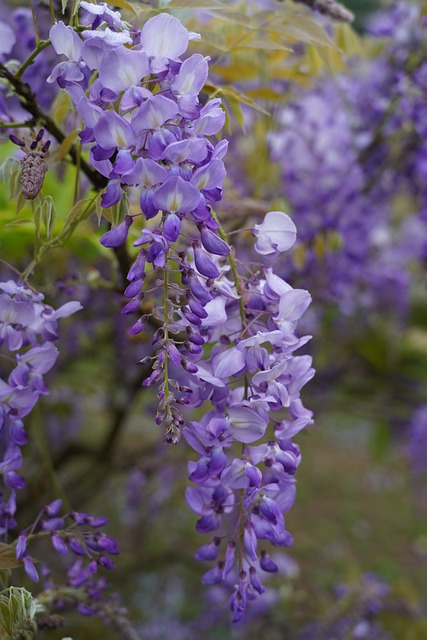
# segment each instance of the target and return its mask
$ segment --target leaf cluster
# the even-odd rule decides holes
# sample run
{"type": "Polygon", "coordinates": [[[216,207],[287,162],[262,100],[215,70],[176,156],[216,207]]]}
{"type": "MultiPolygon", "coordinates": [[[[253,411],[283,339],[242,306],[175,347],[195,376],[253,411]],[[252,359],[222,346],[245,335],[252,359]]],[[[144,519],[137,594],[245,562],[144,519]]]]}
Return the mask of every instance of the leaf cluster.
{"type": "MultiPolygon", "coordinates": [[[[34,634],[37,630],[37,626],[34,620],[36,609],[36,604],[32,594],[24,588],[10,587],[0,593],[0,628],[6,636],[2,635],[6,640],[31,640],[34,634]]],[[[10,545],[1,545],[0,552],[0,565],[2,568],[7,554],[3,548],[10,545]]]]}

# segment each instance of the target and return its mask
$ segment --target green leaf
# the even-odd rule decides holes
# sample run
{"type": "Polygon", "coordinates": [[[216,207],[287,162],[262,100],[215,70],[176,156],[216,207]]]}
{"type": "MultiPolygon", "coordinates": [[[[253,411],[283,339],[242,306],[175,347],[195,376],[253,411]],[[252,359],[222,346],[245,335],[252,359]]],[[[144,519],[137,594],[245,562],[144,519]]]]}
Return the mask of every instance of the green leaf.
{"type": "Polygon", "coordinates": [[[226,10],[228,6],[215,0],[171,0],[171,2],[167,5],[167,9],[201,9],[222,10],[226,10]]]}
{"type": "Polygon", "coordinates": [[[9,188],[10,197],[14,200],[17,199],[18,195],[21,190],[20,184],[21,168],[21,163],[14,158],[7,158],[2,164],[0,168],[0,181],[5,183],[9,188]]]}
{"type": "Polygon", "coordinates": [[[118,7],[132,12],[136,14],[135,8],[134,8],[132,4],[129,3],[124,0],[114,0],[113,4],[118,7]]]}
{"type": "Polygon", "coordinates": [[[99,196],[98,195],[97,201],[95,204],[99,223],[103,217],[111,223],[114,228],[121,223],[126,215],[128,215],[130,211],[129,200],[127,194],[123,192],[122,198],[117,204],[110,207],[104,208],[101,207],[99,196]]]}
{"type": "Polygon", "coordinates": [[[35,222],[34,221],[34,219],[25,218],[21,218],[21,219],[14,220],[4,225],[4,228],[13,227],[18,225],[22,225],[35,222]]]}
{"type": "Polygon", "coordinates": [[[292,38],[298,41],[320,45],[320,46],[335,47],[334,43],[320,26],[312,19],[309,16],[296,13],[292,13],[286,15],[284,24],[263,27],[263,31],[292,38]]]}
{"type": "Polygon", "coordinates": [[[15,547],[11,545],[3,543],[0,543],[0,570],[8,570],[16,568],[22,566],[22,560],[17,560],[15,547]]]}
{"type": "Polygon", "coordinates": [[[334,231],[328,231],[325,236],[328,250],[332,252],[338,251],[342,248],[343,244],[343,239],[342,235],[338,232],[334,231]]]}
{"type": "Polygon", "coordinates": [[[210,84],[211,89],[213,86],[215,90],[214,92],[216,96],[223,97],[229,104],[232,110],[232,103],[243,104],[252,108],[268,116],[271,114],[259,105],[251,98],[246,94],[239,91],[235,88],[230,86],[220,87],[215,87],[214,85],[210,84]]]}
{"type": "Polygon", "coordinates": [[[22,210],[28,202],[27,200],[21,192],[18,197],[16,203],[16,215],[18,215],[22,210]]]}
{"type": "Polygon", "coordinates": [[[41,205],[39,205],[34,211],[34,221],[36,234],[35,249],[35,255],[37,255],[41,244],[41,205]]]}
{"type": "Polygon", "coordinates": [[[307,64],[311,70],[311,74],[318,75],[322,69],[324,65],[324,61],[323,61],[319,51],[318,47],[308,44],[306,48],[306,58],[307,64]]]}
{"type": "Polygon", "coordinates": [[[113,226],[117,226],[124,220],[125,216],[129,214],[130,209],[128,196],[124,192],[121,199],[112,209],[112,218],[113,226]]]}
{"type": "Polygon", "coordinates": [[[100,226],[102,218],[104,215],[105,208],[104,210],[101,205],[102,194],[98,194],[95,201],[95,209],[97,217],[98,222],[98,226],[100,226]]]}
{"type": "Polygon", "coordinates": [[[17,640],[24,637],[29,637],[26,632],[31,629],[34,630],[34,625],[33,623],[36,610],[36,607],[33,595],[24,588],[11,587],[0,593],[0,626],[13,640],[17,640]]]}
{"type": "Polygon", "coordinates": [[[362,48],[360,40],[357,35],[353,28],[350,25],[343,23],[335,25],[335,39],[338,47],[346,54],[351,56],[358,55],[362,54],[362,48]]]}
{"type": "Polygon", "coordinates": [[[243,49],[250,50],[266,50],[289,51],[293,50],[289,47],[272,41],[264,40],[251,40],[253,41],[243,42],[233,47],[233,50],[239,50],[243,49]]]}
{"type": "MultiPolygon", "coordinates": [[[[159,14],[159,12],[149,5],[139,3],[132,6],[132,11],[137,17],[137,19],[142,17],[146,20],[159,14]]],[[[124,14],[122,14],[122,17],[129,21],[134,20],[133,16],[126,16],[126,10],[124,10],[124,14]]]]}
{"type": "MultiPolygon", "coordinates": [[[[232,101],[227,105],[232,114],[236,120],[240,128],[242,129],[244,125],[244,118],[242,110],[240,104],[236,102],[232,101]]],[[[227,126],[228,130],[232,130],[231,129],[230,123],[227,123],[227,126]]]]}
{"type": "Polygon", "coordinates": [[[325,243],[325,239],[324,235],[319,233],[315,238],[314,243],[314,252],[319,262],[321,263],[324,259],[326,251],[325,243]]]}
{"type": "Polygon", "coordinates": [[[65,221],[62,229],[57,238],[60,244],[66,241],[74,232],[76,228],[80,223],[91,215],[95,208],[95,199],[86,198],[79,201],[72,207],[65,221]]]}
{"type": "Polygon", "coordinates": [[[21,176],[21,172],[17,173],[15,173],[11,176],[10,185],[10,195],[12,200],[16,200],[21,192],[21,184],[20,180],[21,176]]]}
{"type": "MultiPolygon", "coordinates": [[[[224,53],[228,52],[228,48],[225,43],[223,36],[220,34],[212,31],[206,32],[208,31],[199,30],[199,34],[201,35],[201,42],[224,53]]],[[[200,43],[200,41],[197,41],[198,46],[200,43]]]]}
{"type": "Polygon", "coordinates": [[[268,87],[260,87],[254,89],[248,90],[246,95],[254,99],[260,100],[264,100],[276,102],[283,99],[283,93],[278,91],[274,91],[274,90],[268,87]]]}
{"type": "Polygon", "coordinates": [[[52,116],[55,122],[60,126],[72,108],[73,104],[69,95],[65,90],[60,90],[55,98],[52,109],[52,116]]]}
{"type": "Polygon", "coordinates": [[[15,594],[10,594],[8,603],[10,619],[14,622],[20,620],[21,616],[21,599],[17,598],[15,594]]]}
{"type": "Polygon", "coordinates": [[[53,233],[57,215],[55,203],[52,196],[48,195],[43,201],[41,205],[41,215],[44,225],[46,229],[46,235],[49,240],[53,233]]]}
{"type": "Polygon", "coordinates": [[[229,11],[225,11],[221,13],[214,13],[213,16],[224,21],[229,22],[234,25],[244,26],[249,29],[253,29],[253,23],[251,19],[242,13],[240,13],[229,11]]]}
{"type": "Polygon", "coordinates": [[[61,161],[67,156],[73,145],[77,135],[77,129],[66,136],[58,148],[51,154],[50,158],[50,162],[61,161]]]}
{"type": "Polygon", "coordinates": [[[0,596],[0,628],[3,629],[10,637],[14,633],[12,617],[10,616],[8,599],[4,596],[0,596]]]}
{"type": "MultiPolygon", "coordinates": [[[[114,0],[110,3],[115,7],[117,7],[124,10],[130,11],[134,14],[138,14],[134,6],[125,0],[114,0]]],[[[93,0],[88,0],[94,4],[98,4],[93,0]]]]}
{"type": "Polygon", "coordinates": [[[2,589],[6,589],[8,584],[9,576],[9,570],[0,570],[0,588],[2,589]]]}
{"type": "Polygon", "coordinates": [[[10,178],[10,174],[17,171],[20,171],[20,162],[14,158],[9,157],[1,164],[0,169],[0,180],[5,183],[8,184],[10,178]]]}

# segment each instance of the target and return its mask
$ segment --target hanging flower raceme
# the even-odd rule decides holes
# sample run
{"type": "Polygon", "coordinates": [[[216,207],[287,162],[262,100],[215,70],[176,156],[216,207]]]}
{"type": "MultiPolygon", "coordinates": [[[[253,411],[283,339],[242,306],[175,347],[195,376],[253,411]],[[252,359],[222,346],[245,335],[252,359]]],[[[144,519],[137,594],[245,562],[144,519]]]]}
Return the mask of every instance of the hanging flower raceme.
{"type": "Polygon", "coordinates": [[[17,473],[23,462],[21,448],[27,441],[23,420],[32,410],[41,396],[49,393],[44,381],[44,376],[54,365],[58,355],[58,351],[54,343],[58,337],[57,330],[58,320],[74,313],[81,308],[80,302],[69,302],[56,310],[43,302],[44,295],[35,292],[23,284],[11,280],[0,283],[0,352],[1,358],[0,397],[0,485],[1,489],[0,510],[0,535],[4,535],[17,525],[14,518],[16,507],[15,498],[16,490],[24,487],[24,480],[17,473]]]}
{"type": "MultiPolygon", "coordinates": [[[[54,343],[58,338],[58,320],[69,316],[81,309],[81,304],[75,301],[66,303],[56,310],[44,303],[44,296],[30,289],[27,285],[10,280],[0,283],[0,353],[1,358],[0,398],[0,536],[10,540],[10,533],[16,526],[16,491],[26,486],[24,480],[17,472],[23,464],[22,447],[28,442],[23,420],[32,410],[41,396],[49,393],[43,377],[53,368],[59,352],[54,343]]],[[[33,523],[19,534],[16,541],[16,558],[22,561],[25,571],[32,580],[39,581],[39,576],[28,546],[32,539],[49,534],[53,547],[59,554],[66,554],[69,550],[78,556],[87,558],[91,576],[99,566],[111,569],[115,566],[107,554],[114,555],[118,553],[117,543],[103,533],[96,531],[106,523],[107,519],[76,512],[60,515],[61,500],[57,499],[44,507],[33,523]]]]}
{"type": "MultiPolygon", "coordinates": [[[[200,333],[207,343],[213,344],[208,357],[198,360],[198,374],[191,376],[192,404],[198,406],[209,400],[213,408],[198,422],[192,422],[183,428],[183,436],[199,457],[197,461],[189,463],[189,486],[186,493],[188,505],[199,517],[196,528],[200,532],[214,535],[212,541],[201,547],[196,554],[197,559],[217,563],[203,575],[203,583],[212,584],[224,581],[236,585],[230,601],[234,622],[241,618],[249,600],[264,592],[261,579],[263,572],[277,572],[279,567],[260,544],[269,543],[274,546],[290,546],[293,538],[286,528],[283,514],[291,508],[295,498],[295,473],[301,459],[299,448],[292,441],[292,437],[312,422],[312,412],[304,408],[300,398],[300,390],[314,375],[310,356],[295,356],[294,351],[304,345],[310,337],[300,337],[296,332],[297,322],[309,305],[311,298],[307,291],[294,289],[268,267],[254,274],[247,270],[237,277],[237,263],[231,258],[233,279],[229,280],[229,267],[220,261],[216,262],[220,274],[211,288],[211,300],[205,304],[206,317],[202,319],[200,333]]],[[[264,256],[268,246],[275,252],[291,246],[295,240],[295,228],[289,217],[281,212],[271,212],[253,231],[257,238],[256,249],[264,256]]]]}
{"type": "Polygon", "coordinates": [[[67,555],[70,550],[77,557],[85,573],[92,577],[100,566],[109,569],[114,569],[114,564],[109,555],[118,555],[118,543],[104,533],[97,531],[107,523],[108,519],[104,517],[96,517],[89,514],[74,511],[61,515],[62,500],[57,499],[44,507],[33,523],[19,534],[16,546],[16,557],[23,562],[25,570],[31,579],[37,582],[40,578],[29,550],[29,546],[35,539],[49,535],[53,550],[62,555],[67,555]],[[83,559],[87,561],[83,566],[83,559]]]}
{"type": "MultiPolygon", "coordinates": [[[[267,268],[238,275],[236,262],[211,207],[221,198],[227,141],[213,142],[208,138],[221,130],[225,118],[218,99],[202,103],[198,97],[207,79],[208,61],[197,53],[182,61],[190,39],[195,38],[177,19],[164,13],[148,20],[140,32],[128,31],[118,14],[83,3],[84,23],[91,27],[80,35],[60,22],[51,29],[52,46],[67,59],[57,65],[50,77],[68,91],[86,127],[79,136],[89,147],[92,166],[108,180],[101,204],[110,208],[128,196],[140,204],[140,214],[129,213],[100,239],[105,247],[117,248],[125,243],[138,215],[150,221],[133,243],[138,252],[127,276],[129,283],[124,293],[129,301],[121,311],[125,314],[139,313],[148,293],[161,297],[159,305],[140,316],[130,329],[132,336],[141,333],[149,322],[156,328],[152,341],[154,353],[140,362],[152,365],[144,386],[157,385],[159,401],[155,421],[165,429],[165,442],[177,442],[182,434],[200,458],[189,464],[188,506],[199,516],[197,530],[215,536],[195,554],[199,560],[221,560],[202,577],[206,584],[232,579],[237,584],[230,603],[235,621],[241,617],[248,601],[264,591],[258,572],[278,570],[266,549],[259,549],[260,540],[279,546],[291,545],[292,537],[286,528],[283,514],[289,510],[295,498],[295,472],[300,460],[299,450],[290,438],[312,421],[312,414],[300,403],[299,390],[313,375],[310,357],[293,355],[308,339],[297,335],[295,326],[312,299],[305,290],[296,290],[267,268]],[[208,401],[212,405],[199,422],[188,420],[182,408],[199,406],[208,401]]],[[[262,256],[275,255],[291,247],[297,234],[294,224],[285,213],[269,212],[262,224],[255,227],[256,249],[262,256]]]]}
{"type": "MultiPolygon", "coordinates": [[[[208,281],[220,274],[211,255],[225,256],[231,249],[216,233],[218,226],[211,215],[210,206],[220,200],[225,169],[222,159],[227,149],[226,140],[213,145],[208,136],[218,134],[226,118],[218,99],[202,104],[198,97],[207,79],[208,60],[197,53],[182,61],[190,39],[199,37],[186,29],[178,19],[164,13],[148,20],[140,32],[128,31],[116,12],[112,12],[104,5],[95,8],[88,3],[82,3],[84,24],[92,27],[79,35],[71,28],[60,22],[52,27],[50,37],[55,50],[67,58],[55,67],[48,81],[55,81],[69,93],[85,126],[79,137],[90,146],[91,163],[107,180],[107,187],[101,201],[102,207],[111,207],[121,201],[125,191],[140,203],[141,216],[154,222],[133,244],[141,248],[128,274],[129,285],[124,292],[129,301],[123,309],[124,314],[139,312],[144,295],[147,275],[157,271],[156,286],[163,290],[163,304],[156,312],[161,325],[152,340],[156,347],[151,376],[143,384],[158,384],[160,402],[156,421],[165,426],[165,437],[168,442],[178,442],[183,421],[179,405],[189,404],[187,387],[169,378],[169,367],[180,368],[189,373],[198,371],[191,357],[201,352],[203,341],[198,330],[206,314],[204,307],[211,298],[208,281]],[[193,231],[191,266],[186,251],[180,248],[183,224],[187,233],[193,231]],[[178,344],[174,336],[182,330],[188,331],[188,340],[178,344]],[[196,274],[204,276],[204,284],[198,281],[196,274]],[[89,88],[87,69],[93,80],[89,88]],[[178,283],[173,271],[181,274],[178,283]]],[[[100,242],[107,247],[117,247],[125,242],[135,217],[127,214],[122,221],[103,236],[100,242]]],[[[145,314],[131,326],[130,333],[135,335],[143,330],[149,317],[145,314]]]]}
{"type": "MultiPolygon", "coordinates": [[[[285,266],[294,278],[300,278],[318,292],[318,299],[338,304],[345,315],[361,313],[367,318],[366,309],[384,309],[385,304],[396,312],[396,301],[402,318],[407,314],[411,298],[411,284],[414,280],[414,266],[417,262],[423,275],[426,250],[425,220],[427,215],[426,146],[427,125],[426,91],[427,63],[427,34],[420,4],[408,2],[392,2],[386,10],[374,15],[367,25],[367,32],[384,46],[380,55],[349,66],[347,70],[334,76],[325,75],[309,88],[294,87],[293,98],[279,110],[274,131],[267,134],[271,160],[279,164],[281,172],[280,190],[274,194],[288,202],[297,225],[302,246],[295,260],[290,259],[285,266]],[[407,194],[409,201],[402,216],[394,216],[395,204],[403,193],[407,194]],[[373,139],[373,130],[381,132],[373,139]],[[397,139],[399,150],[393,144],[397,139]]],[[[248,185],[247,195],[251,195],[252,185],[248,185]]]]}

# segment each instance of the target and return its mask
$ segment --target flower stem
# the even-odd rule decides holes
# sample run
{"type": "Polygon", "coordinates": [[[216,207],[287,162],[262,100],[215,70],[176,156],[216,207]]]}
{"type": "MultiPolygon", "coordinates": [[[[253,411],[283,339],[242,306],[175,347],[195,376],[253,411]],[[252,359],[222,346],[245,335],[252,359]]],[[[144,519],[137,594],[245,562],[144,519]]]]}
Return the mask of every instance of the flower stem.
{"type": "Polygon", "coordinates": [[[33,0],[30,0],[30,5],[32,16],[35,33],[36,43],[37,46],[40,42],[40,38],[38,30],[37,20],[36,13],[34,8],[34,4],[33,0]]]}
{"type": "MultiPolygon", "coordinates": [[[[169,270],[165,267],[169,267],[168,258],[168,253],[166,253],[166,257],[164,273],[164,283],[163,287],[164,295],[164,328],[165,344],[169,338],[168,324],[169,320],[169,300],[168,296],[169,292],[169,270]]],[[[169,355],[167,349],[165,349],[164,372],[164,387],[166,412],[168,419],[172,419],[170,404],[168,401],[170,389],[169,384],[169,374],[168,369],[169,355]]],[[[171,426],[167,420],[167,429],[168,431],[171,426]]]]}
{"type": "MultiPolygon", "coordinates": [[[[237,268],[237,264],[232,250],[228,253],[227,258],[230,265],[231,270],[236,290],[239,296],[239,308],[240,316],[242,323],[242,334],[245,330],[246,320],[246,314],[244,305],[242,288],[240,279],[237,268]]],[[[228,245],[227,236],[216,214],[212,210],[212,215],[214,219],[219,225],[218,229],[218,233],[221,239],[225,241],[228,245]]]]}
{"type": "Polygon", "coordinates": [[[35,124],[34,118],[26,121],[22,122],[10,122],[8,123],[4,122],[0,122],[0,129],[4,129],[25,128],[29,128],[35,124]]]}
{"type": "Polygon", "coordinates": [[[0,262],[10,269],[18,275],[21,276],[21,272],[8,262],[5,260],[1,258],[0,257],[0,262]]]}
{"type": "MultiPolygon", "coordinates": [[[[239,296],[239,310],[242,326],[242,338],[247,329],[246,322],[246,312],[243,298],[243,294],[241,282],[238,272],[236,260],[235,260],[233,249],[227,255],[228,262],[229,262],[236,290],[239,296]]],[[[218,233],[221,239],[227,242],[227,236],[216,214],[212,211],[212,215],[214,219],[218,224],[218,233]]],[[[245,373],[244,380],[244,398],[247,399],[249,390],[249,383],[247,373],[245,373]]]]}
{"type": "Polygon", "coordinates": [[[54,25],[57,21],[55,16],[53,4],[53,0],[49,0],[49,4],[50,12],[53,24],[54,22],[54,25]]]}
{"type": "Polygon", "coordinates": [[[22,64],[19,68],[15,74],[16,79],[20,79],[25,71],[34,61],[40,52],[47,48],[47,47],[51,45],[51,40],[45,40],[41,41],[39,40],[35,49],[22,64]]]}
{"type": "Polygon", "coordinates": [[[81,144],[79,144],[77,148],[77,159],[75,167],[76,168],[76,172],[74,186],[73,204],[75,205],[79,199],[80,185],[81,160],[81,144]]]}
{"type": "Polygon", "coordinates": [[[31,262],[22,274],[19,280],[21,282],[26,282],[28,278],[37,264],[37,260],[32,260],[31,262]]]}

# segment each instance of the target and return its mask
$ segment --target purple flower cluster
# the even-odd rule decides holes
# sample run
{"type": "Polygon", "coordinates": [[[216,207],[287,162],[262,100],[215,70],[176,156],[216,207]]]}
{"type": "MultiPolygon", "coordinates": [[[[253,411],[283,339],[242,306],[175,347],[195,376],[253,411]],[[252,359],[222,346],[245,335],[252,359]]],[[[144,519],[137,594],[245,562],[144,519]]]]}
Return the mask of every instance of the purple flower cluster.
{"type": "Polygon", "coordinates": [[[44,381],[44,376],[54,365],[58,355],[58,351],[54,344],[57,338],[57,320],[68,316],[82,308],[79,302],[70,302],[55,310],[43,302],[44,295],[35,292],[24,284],[8,281],[0,283],[0,439],[1,452],[0,473],[1,496],[0,511],[0,535],[4,535],[17,524],[14,518],[16,507],[15,498],[16,490],[24,487],[24,481],[17,473],[23,462],[21,448],[27,441],[23,420],[32,410],[40,396],[49,393],[44,381]],[[8,489],[8,498],[4,493],[8,489]]]}
{"type": "MultiPolygon", "coordinates": [[[[275,572],[279,570],[265,548],[259,548],[259,543],[265,541],[275,546],[292,545],[292,537],[285,527],[284,515],[291,507],[295,498],[295,473],[301,458],[299,448],[292,441],[292,437],[312,422],[312,413],[304,407],[300,399],[300,390],[314,375],[310,356],[295,356],[294,352],[308,341],[310,337],[300,337],[296,332],[297,322],[312,300],[307,291],[293,288],[269,268],[258,274],[247,273],[236,281],[228,279],[228,266],[219,266],[220,274],[211,287],[212,299],[205,304],[206,317],[202,320],[200,331],[207,343],[213,344],[208,356],[197,361],[198,372],[191,377],[193,407],[209,401],[213,407],[199,422],[193,421],[182,429],[185,439],[199,457],[197,462],[189,462],[189,479],[193,484],[187,488],[186,497],[189,506],[199,517],[196,529],[202,533],[215,534],[211,541],[197,550],[196,559],[209,561],[218,560],[215,566],[204,574],[203,583],[210,584],[232,580],[236,586],[230,601],[234,622],[241,618],[249,600],[265,592],[258,572],[275,572]],[[279,412],[277,419],[272,417],[272,412],[279,412]]],[[[289,217],[280,212],[273,212],[282,225],[281,231],[271,229],[271,212],[256,231],[258,247],[262,255],[268,243],[277,248],[285,233],[292,233],[293,239],[285,245],[290,246],[296,237],[289,217]]]]}
{"type": "MultiPolygon", "coordinates": [[[[275,196],[286,200],[298,231],[300,248],[284,265],[285,277],[309,287],[317,299],[338,304],[342,313],[351,314],[369,308],[398,308],[402,312],[407,311],[415,264],[423,269],[427,252],[427,238],[424,221],[427,203],[426,175],[427,69],[427,30],[420,6],[406,1],[393,4],[373,20],[370,30],[374,37],[386,38],[383,53],[372,59],[350,59],[347,71],[333,76],[325,75],[308,88],[293,88],[294,97],[279,110],[275,128],[268,136],[271,160],[280,166],[281,180],[278,190],[274,184],[257,185],[257,192],[275,196]]],[[[248,153],[248,141],[240,138],[231,144],[231,153],[239,155],[234,165],[241,168],[248,153]]],[[[246,195],[253,196],[253,187],[245,176],[239,176],[246,195]]]]}
{"type": "Polygon", "coordinates": [[[96,615],[103,620],[106,624],[110,624],[113,616],[119,617],[121,623],[130,626],[126,618],[127,610],[119,606],[118,594],[110,592],[111,586],[105,576],[97,573],[100,562],[92,559],[86,564],[81,556],[68,567],[65,584],[56,583],[48,566],[43,564],[40,571],[43,584],[45,600],[44,604],[49,604],[57,610],[62,610],[66,605],[74,604],[80,615],[88,617],[96,615]]]}
{"type": "MultiPolygon", "coordinates": [[[[159,269],[164,277],[155,284],[164,290],[163,306],[155,312],[162,324],[153,341],[158,347],[153,363],[153,372],[144,384],[158,383],[160,401],[157,422],[165,425],[167,442],[177,441],[183,421],[178,405],[188,404],[185,385],[168,384],[168,365],[181,366],[186,372],[197,371],[188,358],[202,350],[203,339],[199,336],[198,328],[206,314],[203,307],[212,297],[208,289],[196,276],[196,272],[208,280],[220,274],[210,254],[225,256],[230,248],[216,233],[218,225],[211,215],[210,207],[220,199],[225,171],[222,159],[227,149],[226,140],[214,145],[206,137],[219,133],[226,117],[218,99],[202,104],[198,96],[207,79],[209,61],[197,53],[182,61],[190,39],[198,37],[185,28],[178,19],[164,13],[152,18],[137,32],[127,30],[118,13],[112,11],[104,4],[96,6],[82,2],[83,21],[90,27],[79,35],[61,22],[53,26],[49,35],[56,52],[67,57],[55,67],[49,79],[68,91],[85,125],[80,135],[83,143],[90,145],[91,165],[108,180],[108,185],[101,201],[103,208],[116,205],[126,192],[139,203],[141,216],[158,224],[144,229],[133,245],[141,248],[128,274],[129,285],[124,294],[130,300],[123,310],[124,315],[138,312],[145,294],[143,288],[146,276],[159,269]],[[176,247],[184,223],[196,229],[197,236],[192,239],[194,267],[190,267],[186,254],[176,247]],[[189,338],[180,349],[170,334],[178,329],[178,315],[184,316],[189,338]],[[181,278],[181,284],[171,281],[169,272],[178,268],[181,278]],[[88,76],[95,78],[88,89],[88,76]]],[[[135,217],[127,214],[121,222],[102,237],[101,242],[105,247],[117,247],[124,243],[135,217]]],[[[129,330],[134,335],[143,330],[147,320],[144,314],[129,330]]]]}
{"type": "MultiPolygon", "coordinates": [[[[54,343],[58,338],[57,328],[58,320],[72,314],[82,308],[80,302],[68,302],[56,310],[43,302],[44,296],[29,288],[26,284],[7,281],[0,283],[0,457],[0,535],[7,539],[8,533],[16,527],[16,491],[26,486],[23,479],[17,472],[23,464],[21,447],[28,442],[23,420],[32,410],[41,396],[49,393],[43,377],[54,365],[59,352],[54,343]]],[[[58,553],[64,555],[70,550],[76,555],[90,560],[81,570],[85,575],[89,572],[92,577],[99,565],[110,570],[115,567],[108,555],[118,554],[118,543],[103,533],[95,531],[106,523],[107,519],[73,511],[60,516],[62,501],[57,499],[42,509],[34,522],[20,533],[16,541],[16,558],[21,560],[28,576],[35,581],[39,580],[38,573],[28,548],[28,543],[49,532],[52,545],[58,553]]]]}
{"type": "MultiPolygon", "coordinates": [[[[197,531],[214,535],[212,541],[200,548],[195,557],[201,560],[221,560],[202,577],[206,585],[232,579],[237,583],[230,602],[235,622],[241,618],[249,600],[264,592],[258,571],[276,572],[278,568],[265,548],[258,549],[259,540],[283,547],[293,543],[283,517],[295,500],[295,474],[301,454],[291,438],[312,421],[312,415],[300,401],[300,390],[313,375],[310,357],[293,355],[310,338],[297,335],[297,322],[312,301],[304,289],[294,289],[270,269],[245,270],[241,275],[212,207],[221,197],[227,140],[214,144],[207,138],[221,131],[225,116],[218,99],[202,103],[198,97],[208,76],[207,60],[197,53],[182,61],[191,35],[176,18],[163,13],[147,21],[140,31],[128,31],[120,16],[105,5],[96,6],[81,2],[87,27],[80,35],[60,22],[51,29],[50,36],[55,51],[67,57],[54,68],[50,77],[69,93],[86,127],[80,134],[83,143],[89,145],[91,165],[108,180],[101,202],[103,207],[115,206],[127,195],[142,213],[129,215],[101,237],[103,246],[117,248],[125,242],[137,215],[150,221],[133,244],[139,251],[127,276],[129,284],[123,294],[130,300],[122,310],[125,315],[139,312],[147,292],[161,298],[160,305],[138,319],[130,329],[131,336],[141,333],[148,321],[157,327],[151,342],[157,351],[140,362],[151,365],[151,373],[144,382],[144,386],[157,385],[159,401],[155,423],[164,426],[166,442],[177,442],[182,434],[200,459],[189,464],[190,485],[185,496],[190,507],[199,517],[197,531]],[[199,421],[187,421],[182,408],[196,408],[210,401],[212,409],[199,421]]],[[[286,214],[272,210],[254,229],[257,253],[276,257],[295,243],[296,227],[286,214]]]]}
{"type": "Polygon", "coordinates": [[[72,565],[72,574],[75,580],[73,586],[77,586],[96,573],[99,566],[109,569],[114,569],[114,564],[107,554],[118,555],[118,542],[103,533],[99,533],[95,530],[104,526],[108,519],[104,517],[96,517],[88,514],[73,511],[64,515],[60,515],[62,503],[59,498],[43,508],[33,523],[19,534],[16,547],[16,559],[22,559],[25,570],[32,580],[38,581],[39,577],[32,558],[28,551],[28,543],[40,534],[49,533],[52,545],[56,552],[65,556],[69,550],[81,558],[72,565]],[[82,558],[89,559],[88,565],[83,565],[82,558]]]}
{"type": "MultiPolygon", "coordinates": [[[[34,51],[36,43],[33,18],[29,7],[13,9],[5,2],[0,9],[0,61],[6,64],[12,61],[23,63],[34,51]]],[[[22,80],[29,85],[36,97],[38,103],[42,109],[50,110],[57,92],[57,87],[45,82],[50,73],[56,56],[52,48],[47,48],[41,51],[34,61],[23,73],[22,80]]],[[[12,122],[21,122],[31,119],[30,115],[20,104],[18,100],[4,83],[0,83],[0,119],[3,123],[12,122]]],[[[44,27],[50,20],[49,13],[40,6],[36,8],[38,25],[42,31],[41,36],[46,38],[48,34],[44,32],[44,27]]]]}
{"type": "MultiPolygon", "coordinates": [[[[100,604],[104,605],[109,603],[110,599],[115,600],[114,595],[105,592],[110,588],[106,577],[97,575],[98,564],[102,564],[103,567],[107,566],[99,561],[91,560],[88,565],[84,565],[83,560],[78,558],[67,571],[67,586],[82,591],[86,597],[84,602],[77,601],[77,609],[80,614],[84,616],[92,616],[96,614],[102,616],[102,608],[100,611],[100,604]]],[[[113,568],[109,566],[106,568],[113,568]]]]}
{"type": "MultiPolygon", "coordinates": [[[[17,527],[16,491],[25,487],[24,479],[17,473],[24,462],[21,449],[27,442],[24,420],[32,410],[41,396],[49,393],[44,377],[54,366],[59,352],[54,343],[58,340],[58,322],[83,308],[79,301],[67,302],[55,310],[44,302],[44,296],[25,283],[8,280],[0,283],[0,537],[2,541],[14,546],[16,557],[31,580],[39,582],[39,573],[31,549],[33,543],[48,538],[56,553],[75,557],[68,571],[67,589],[80,595],[80,599],[76,598],[79,613],[90,615],[104,611],[103,607],[112,604],[123,617],[123,612],[104,592],[107,585],[105,578],[96,575],[99,568],[114,569],[114,564],[110,556],[118,555],[118,543],[100,530],[108,519],[74,511],[62,514],[62,501],[57,499],[43,507],[33,522],[18,534],[11,531],[17,527]]],[[[49,589],[56,606],[60,603],[54,598],[58,592],[57,585],[45,583],[45,587],[49,589]]],[[[51,573],[47,566],[42,566],[41,573],[44,578],[51,573]]]]}
{"type": "MultiPolygon", "coordinates": [[[[55,51],[65,56],[67,60],[56,65],[49,77],[48,82],[56,82],[68,91],[85,126],[80,135],[83,143],[90,144],[91,164],[109,181],[101,206],[108,207],[118,203],[127,187],[138,187],[141,210],[147,219],[155,217],[161,209],[164,213],[163,229],[165,240],[176,241],[183,216],[194,211],[197,221],[204,222],[210,218],[206,205],[219,200],[222,180],[225,173],[221,159],[225,152],[226,144],[213,149],[204,136],[217,133],[223,126],[225,115],[219,106],[219,100],[213,100],[202,106],[197,96],[207,80],[208,62],[202,55],[196,53],[183,62],[179,58],[186,51],[190,37],[195,37],[174,17],[162,14],[149,20],[139,33],[126,30],[117,12],[113,12],[104,4],[96,6],[83,2],[81,6],[93,19],[92,28],[82,32],[82,38],[71,28],[60,22],[51,28],[50,37],[55,51]],[[97,76],[87,93],[88,78],[96,72],[97,76]],[[99,28],[100,9],[104,10],[102,17],[104,28],[99,28]]],[[[130,221],[104,238],[104,246],[116,246],[124,240],[130,221]]]]}

